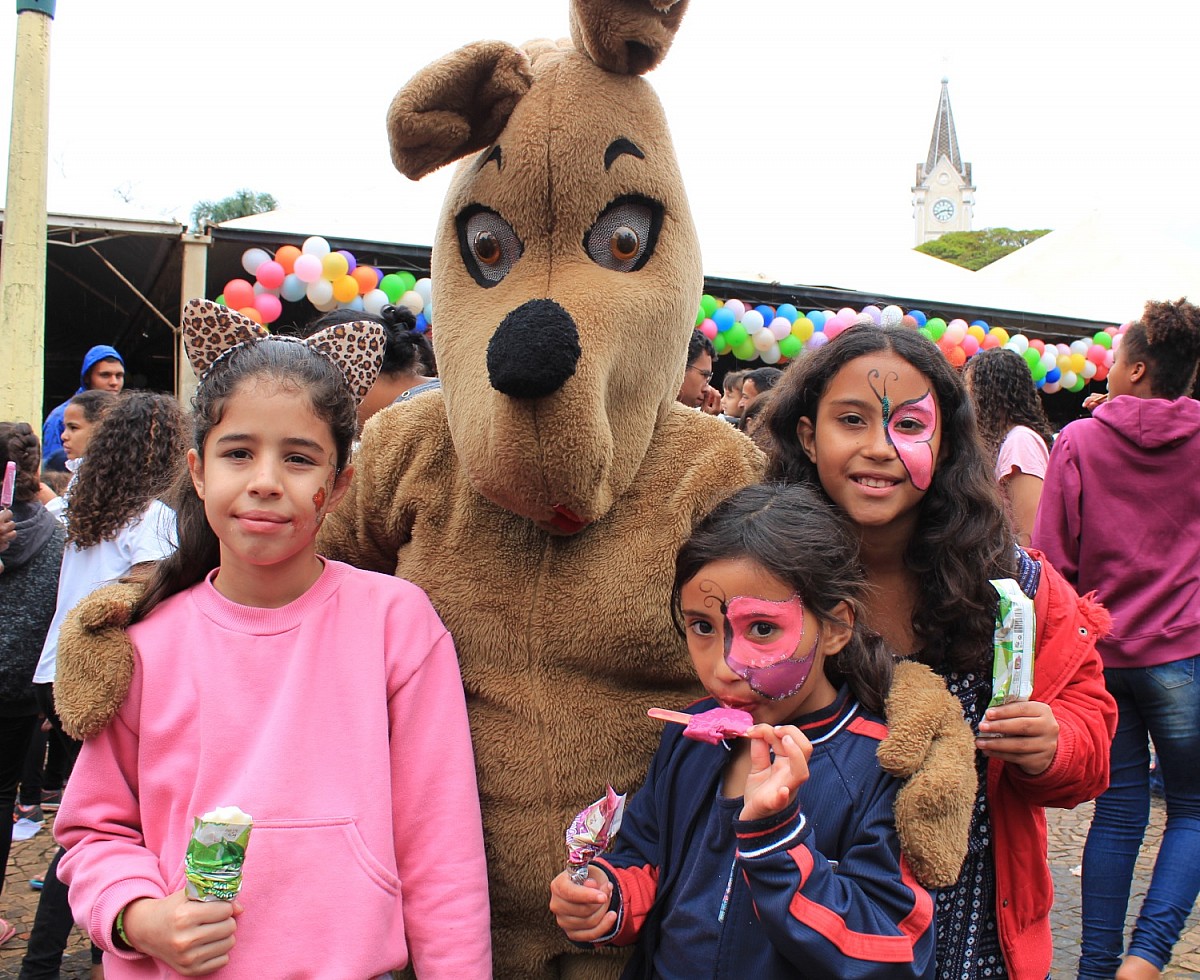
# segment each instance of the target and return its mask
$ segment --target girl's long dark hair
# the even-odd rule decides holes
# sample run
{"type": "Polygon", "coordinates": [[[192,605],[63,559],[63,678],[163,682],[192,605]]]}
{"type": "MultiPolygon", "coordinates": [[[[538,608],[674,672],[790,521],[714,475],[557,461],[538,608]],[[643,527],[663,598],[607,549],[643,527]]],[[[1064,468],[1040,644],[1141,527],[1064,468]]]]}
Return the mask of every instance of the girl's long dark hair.
{"type": "Polygon", "coordinates": [[[850,328],[829,343],[794,362],[776,387],[766,423],[772,436],[768,478],[804,484],[824,493],[815,467],[800,444],[797,428],[800,418],[808,418],[815,427],[819,402],[832,379],[850,360],[887,351],[908,362],[931,382],[940,409],[942,430],[941,451],[931,486],[920,504],[917,525],[903,557],[920,588],[913,614],[913,631],[922,647],[913,658],[934,667],[961,671],[990,669],[996,595],[988,579],[1016,577],[1015,539],[1006,518],[992,470],[984,456],[971,403],[960,378],[934,343],[911,330],[863,325],[850,328]]]}
{"type": "MultiPolygon", "coordinates": [[[[220,422],[229,400],[249,383],[257,381],[307,394],[314,414],[329,425],[335,443],[338,474],[348,464],[357,424],[355,399],[339,368],[323,355],[301,343],[289,340],[268,338],[236,348],[216,363],[197,388],[193,401],[193,447],[203,464],[205,443],[212,429],[220,422]]],[[[144,618],[157,604],[204,579],[220,562],[220,542],[207,521],[203,504],[186,469],[176,482],[170,501],[176,512],[179,546],[172,555],[156,564],[143,595],[133,612],[133,622],[144,618]]]]}
{"type": "Polygon", "coordinates": [[[857,542],[834,507],[810,488],[777,483],[745,487],[723,502],[699,523],[677,556],[671,603],[676,630],[685,633],[680,603],[682,587],[712,561],[747,558],[793,588],[804,604],[822,623],[848,625],[837,616],[836,607],[844,601],[854,613],[849,640],[839,654],[824,661],[826,674],[836,687],[844,681],[858,700],[870,711],[881,715],[892,678],[893,660],[882,638],[868,629],[863,622],[863,601],[868,587],[857,556],[857,542]]]}
{"type": "Polygon", "coordinates": [[[1014,426],[1023,425],[1037,433],[1042,438],[1048,452],[1053,446],[1054,432],[1029,369],[1021,355],[1001,347],[978,352],[966,362],[963,378],[969,385],[971,398],[976,410],[977,423],[989,459],[994,462],[1005,437],[1014,426]]]}
{"type": "Polygon", "coordinates": [[[184,415],[177,401],[171,396],[145,391],[129,391],[115,398],[92,436],[72,487],[67,512],[67,540],[81,550],[115,538],[128,522],[142,513],[151,500],[165,498],[185,462],[184,415]]]}

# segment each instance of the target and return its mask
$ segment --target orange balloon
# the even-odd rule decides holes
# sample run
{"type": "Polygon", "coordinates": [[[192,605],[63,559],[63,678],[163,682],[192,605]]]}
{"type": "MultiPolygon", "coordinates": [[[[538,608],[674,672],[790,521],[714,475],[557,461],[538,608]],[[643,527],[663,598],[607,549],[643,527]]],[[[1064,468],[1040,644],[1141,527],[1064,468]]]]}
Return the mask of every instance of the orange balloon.
{"type": "Polygon", "coordinates": [[[260,325],[264,325],[264,319],[262,314],[256,307],[248,306],[237,311],[242,315],[253,320],[260,325]]]}
{"type": "Polygon", "coordinates": [[[283,245],[275,252],[274,259],[283,267],[285,274],[293,274],[295,261],[302,253],[300,249],[292,245],[283,245]]]}
{"type": "Polygon", "coordinates": [[[358,266],[349,274],[355,281],[357,285],[359,295],[364,295],[377,287],[378,279],[373,268],[369,266],[358,266]]]}
{"type": "Polygon", "coordinates": [[[957,368],[962,367],[965,363],[967,359],[965,351],[960,346],[956,346],[945,352],[946,356],[951,365],[957,368]]]}
{"type": "Polygon", "coordinates": [[[359,285],[351,275],[344,275],[332,281],[333,295],[334,299],[341,303],[347,303],[353,300],[359,293],[359,285]]]}

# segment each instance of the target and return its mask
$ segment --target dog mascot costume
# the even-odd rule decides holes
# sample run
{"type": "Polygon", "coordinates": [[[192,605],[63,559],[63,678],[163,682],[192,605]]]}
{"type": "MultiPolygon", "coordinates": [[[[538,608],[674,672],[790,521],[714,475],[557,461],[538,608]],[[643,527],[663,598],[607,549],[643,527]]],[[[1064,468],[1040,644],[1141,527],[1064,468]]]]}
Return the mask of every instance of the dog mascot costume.
{"type": "MultiPolygon", "coordinates": [[[[682,19],[688,0],[571,0],[571,42],[476,43],[424,68],[394,97],[387,120],[394,163],[410,179],[460,160],[437,227],[432,260],[435,347],[442,387],[378,414],[365,428],[352,488],[321,531],[321,553],[413,581],[426,590],[456,641],[471,718],[489,864],[496,977],[615,977],[623,957],[586,952],[566,941],[548,911],[548,883],[565,865],[564,831],[574,814],[612,786],[636,790],[662,731],[645,713],[650,705],[682,706],[702,694],[668,609],[675,554],[698,520],[733,490],[760,479],[764,460],[751,443],[726,422],[675,403],[703,284],[699,246],[662,107],[642,74],[660,63],[682,19]]],[[[910,863],[927,884],[954,881],[963,855],[975,779],[970,735],[945,687],[921,668],[898,672],[892,702],[903,692],[905,742],[919,747],[892,760],[904,776],[921,769],[897,800],[897,819],[910,863]]],[[[78,655],[60,654],[60,711],[81,735],[103,725],[124,694],[110,677],[119,647],[121,597],[107,592],[82,623],[93,634],[78,655]]],[[[430,819],[454,820],[429,800],[430,819]]]]}

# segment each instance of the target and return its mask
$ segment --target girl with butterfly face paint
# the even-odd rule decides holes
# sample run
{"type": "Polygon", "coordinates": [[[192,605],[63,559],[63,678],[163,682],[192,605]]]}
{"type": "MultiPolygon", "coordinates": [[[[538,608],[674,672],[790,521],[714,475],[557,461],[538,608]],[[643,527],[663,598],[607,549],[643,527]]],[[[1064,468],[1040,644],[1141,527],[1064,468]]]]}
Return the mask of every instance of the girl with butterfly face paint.
{"type": "MultiPolygon", "coordinates": [[[[1108,783],[1107,749],[1114,726],[1113,704],[1103,687],[1096,643],[1106,613],[1079,596],[1040,555],[1019,550],[977,430],[973,406],[961,380],[937,346],[915,331],[861,325],[851,328],[790,366],[776,388],[768,421],[772,450],[769,477],[815,488],[847,516],[859,541],[859,556],[871,589],[863,613],[867,626],[882,635],[897,656],[928,666],[958,700],[966,725],[946,724],[945,739],[975,734],[974,771],[955,753],[960,779],[925,777],[933,763],[913,773],[904,793],[938,795],[941,812],[955,812],[955,827],[965,831],[967,855],[952,882],[937,893],[938,975],[960,978],[1045,977],[1053,955],[1048,916],[1054,892],[1047,862],[1028,862],[1028,854],[1046,854],[1045,806],[1070,807],[1093,797],[1108,783]],[[1038,607],[1033,696],[1027,701],[989,706],[997,595],[991,579],[1014,579],[1038,607]]],[[[893,711],[891,731],[905,729],[907,719],[893,711]]],[[[934,738],[927,760],[939,752],[934,738]]]]}
{"type": "Polygon", "coordinates": [[[696,716],[720,707],[749,713],[755,723],[744,735],[716,743],[681,738],[680,728],[669,725],[644,786],[628,805],[614,852],[592,863],[585,885],[573,885],[564,873],[551,883],[551,910],[571,940],[640,945],[627,975],[896,978],[933,976],[932,900],[902,862],[891,808],[899,782],[882,770],[874,753],[885,731],[880,717],[893,663],[881,640],[859,626],[864,585],[853,538],[833,508],[810,489],[762,484],[737,492],[701,522],[678,555],[671,608],[700,680],[711,696],[687,709],[696,716]],[[737,964],[733,972],[712,971],[717,960],[737,964]],[[851,945],[840,941],[849,931],[863,940],[851,945]]]}

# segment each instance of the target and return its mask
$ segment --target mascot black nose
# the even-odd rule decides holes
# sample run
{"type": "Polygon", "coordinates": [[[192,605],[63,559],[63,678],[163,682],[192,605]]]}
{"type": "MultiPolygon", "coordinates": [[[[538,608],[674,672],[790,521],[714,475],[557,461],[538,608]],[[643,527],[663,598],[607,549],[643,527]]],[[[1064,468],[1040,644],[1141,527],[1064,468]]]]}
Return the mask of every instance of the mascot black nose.
{"type": "Polygon", "coordinates": [[[577,328],[570,314],[553,300],[537,299],[528,301],[508,314],[492,336],[487,348],[487,367],[492,387],[503,394],[519,398],[540,398],[555,393],[574,374],[581,352],[577,328]]]}

